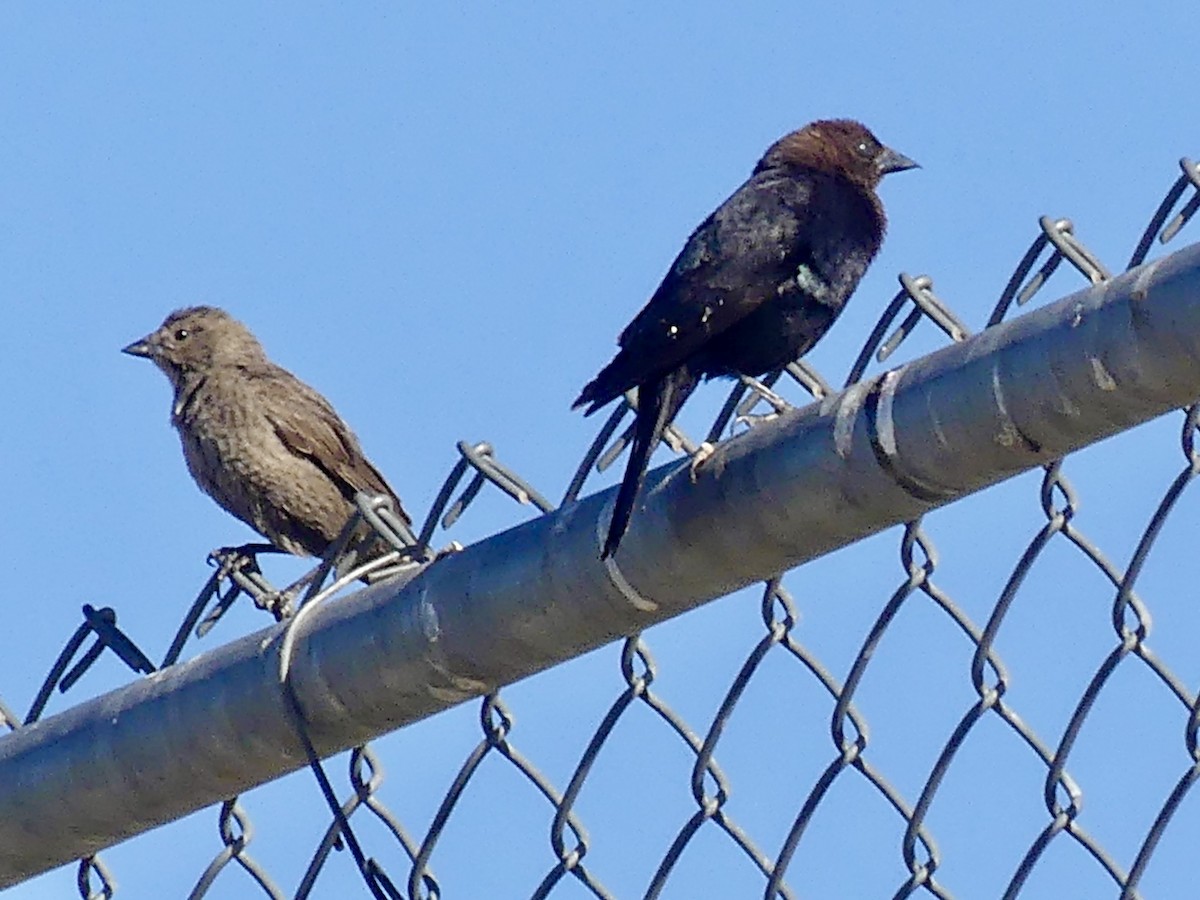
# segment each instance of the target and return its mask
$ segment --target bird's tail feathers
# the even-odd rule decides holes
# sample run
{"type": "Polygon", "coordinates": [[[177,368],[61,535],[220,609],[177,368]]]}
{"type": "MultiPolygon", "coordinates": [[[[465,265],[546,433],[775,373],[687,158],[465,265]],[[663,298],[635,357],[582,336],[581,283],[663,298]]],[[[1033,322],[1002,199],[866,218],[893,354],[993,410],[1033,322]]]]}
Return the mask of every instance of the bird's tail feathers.
{"type": "Polygon", "coordinates": [[[609,529],[600,559],[606,559],[614,554],[628,527],[637,497],[641,491],[650,458],[662,438],[664,432],[696,385],[696,379],[685,366],[668,373],[655,381],[643,383],[638,389],[638,401],[633,440],[624,476],[614,503],[609,529]]]}
{"type": "Polygon", "coordinates": [[[590,382],[586,385],[572,405],[572,410],[587,405],[584,415],[589,416],[630,389],[639,384],[637,371],[638,367],[626,352],[622,351],[590,382]]]}
{"type": "Polygon", "coordinates": [[[577,409],[587,403],[588,407],[584,412],[584,416],[589,416],[612,399],[599,400],[598,378],[587,384],[573,403],[571,409],[577,409]]]}

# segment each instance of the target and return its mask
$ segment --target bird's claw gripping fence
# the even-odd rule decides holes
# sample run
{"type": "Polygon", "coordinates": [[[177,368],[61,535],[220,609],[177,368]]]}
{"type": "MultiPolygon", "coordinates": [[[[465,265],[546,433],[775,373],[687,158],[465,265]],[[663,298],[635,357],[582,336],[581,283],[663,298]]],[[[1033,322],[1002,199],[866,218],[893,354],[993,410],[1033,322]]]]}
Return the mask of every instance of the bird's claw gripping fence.
{"type": "MultiPolygon", "coordinates": [[[[288,678],[293,636],[305,613],[358,579],[412,577],[449,551],[431,551],[437,529],[450,530],[487,485],[544,513],[556,507],[497,457],[490,444],[459,442],[459,456],[419,531],[415,532],[394,513],[386,497],[359,496],[358,511],[317,569],[294,584],[279,590],[263,576],[255,554],[272,549],[267,544],[220,549],[208,559],[215,569],[186,614],[159,668],[176,663],[190,635],[205,636],[241,594],[289,625],[281,654],[280,676],[315,773],[331,810],[331,819],[293,895],[308,897],[333,851],[348,844],[371,893],[377,897],[437,898],[442,894],[432,866],[440,837],[485,759],[501,759],[546,801],[551,855],[546,874],[531,896],[544,898],[568,875],[594,897],[611,898],[603,873],[584,864],[591,839],[575,805],[613,731],[632,707],[642,707],[660,721],[693,761],[690,782],[696,810],[679,829],[645,888],[645,897],[659,897],[692,839],[704,827],[719,829],[761,875],[764,898],[801,896],[803,877],[789,884],[789,867],[815,814],[843,773],[853,769],[904,822],[900,853],[907,876],[895,896],[921,891],[949,898],[954,886],[938,882],[940,852],[926,821],[931,804],[969,735],[990,714],[1015,734],[1044,767],[1045,825],[1022,857],[1014,860],[1004,897],[1016,897],[1055,839],[1075,840],[1124,897],[1134,897],[1157,844],[1200,772],[1200,706],[1195,693],[1146,645],[1150,612],[1133,587],[1163,526],[1200,467],[1195,441],[1200,405],[1192,405],[1183,416],[1180,471],[1161,499],[1123,571],[1073,523],[1078,498],[1060,459],[1045,466],[1039,496],[1045,523],[1034,533],[982,626],[937,585],[938,550],[918,519],[904,527],[900,543],[901,580],[868,631],[842,682],[799,640],[797,603],[779,577],[767,581],[761,595],[762,636],[750,650],[711,720],[698,729],[654,691],[658,667],[643,635],[628,636],[619,655],[623,688],[602,717],[565,785],[559,787],[511,743],[515,718],[498,691],[484,697],[480,709],[481,738],[467,756],[423,834],[410,828],[383,800],[384,770],[369,744],[349,754],[349,793],[338,799],[305,732],[305,718],[288,678]],[[1185,747],[1190,760],[1127,867],[1078,821],[1082,792],[1068,770],[1069,757],[1091,708],[1123,659],[1138,658],[1183,709],[1185,747]],[[1051,742],[1028,725],[1005,699],[1010,675],[994,644],[1011,604],[1040,554],[1055,541],[1065,542],[1112,587],[1111,623],[1117,641],[1084,690],[1062,734],[1051,742]],[[902,606],[914,595],[924,595],[974,646],[969,678],[976,699],[953,729],[915,798],[899,790],[868,756],[868,724],[853,700],[876,649],[902,606]],[[781,846],[770,853],[742,828],[725,805],[732,789],[719,764],[718,745],[744,692],[771,653],[785,653],[812,676],[833,702],[831,759],[798,805],[781,846]],[[407,872],[390,876],[362,847],[351,825],[369,813],[380,821],[411,863],[407,872]],[[394,549],[343,572],[335,563],[363,519],[394,549]]],[[[118,622],[115,610],[88,606],[22,721],[0,702],[0,721],[15,730],[41,718],[54,692],[73,688],[106,649],[139,674],[157,669],[118,622]]],[[[1069,219],[1040,218],[1038,235],[1016,268],[985,325],[989,328],[1032,299],[1065,260],[1092,285],[1106,282],[1111,273],[1077,236],[1069,219]]],[[[965,340],[971,332],[935,292],[931,277],[900,275],[900,286],[851,366],[845,384],[859,383],[871,363],[886,361],[923,320],[930,321],[952,342],[965,340]]],[[[219,806],[219,847],[188,896],[201,897],[231,862],[244,871],[243,891],[277,899],[287,896],[249,852],[255,825],[235,797],[219,806]]],[[[832,393],[828,380],[801,360],[755,384],[736,383],[704,440],[715,441],[739,425],[755,427],[753,410],[781,380],[790,380],[818,400],[832,393]]],[[[1168,243],[1200,208],[1200,166],[1185,157],[1181,174],[1164,197],[1126,267],[1143,263],[1156,239],[1168,243]]],[[[607,419],[565,490],[563,504],[576,500],[591,473],[609,466],[627,445],[631,431],[620,429],[637,398],[632,392],[607,419]]],[[[98,855],[79,864],[77,886],[82,898],[116,896],[116,880],[98,855]]],[[[663,438],[672,449],[693,454],[699,445],[674,425],[663,438]]]]}

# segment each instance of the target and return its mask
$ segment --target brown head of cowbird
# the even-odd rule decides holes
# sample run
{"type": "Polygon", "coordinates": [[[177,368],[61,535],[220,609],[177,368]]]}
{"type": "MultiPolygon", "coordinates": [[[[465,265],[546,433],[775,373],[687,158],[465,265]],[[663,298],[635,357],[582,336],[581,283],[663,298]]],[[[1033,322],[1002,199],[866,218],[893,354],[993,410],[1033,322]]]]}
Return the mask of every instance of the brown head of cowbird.
{"type": "Polygon", "coordinates": [[[616,499],[602,558],[612,555],[626,530],[651,455],[667,427],[701,378],[742,375],[756,377],[782,368],[809,351],[834,323],[881,245],[887,223],[876,189],[883,175],[916,167],[915,162],[883,145],[863,124],[849,120],[819,120],[781,138],[765,152],[749,179],[697,227],[647,304],[620,335],[618,355],[584,388],[574,404],[590,414],[635,386],[638,390],[638,407],[629,462],[616,499]]]}
{"type": "MultiPolygon", "coordinates": [[[[340,534],[354,510],[353,499],[358,491],[390,496],[395,513],[408,524],[409,520],[395,492],[364,454],[356,437],[323,396],[269,359],[255,336],[241,323],[219,308],[200,306],[173,311],[156,331],[122,349],[125,353],[150,359],[168,376],[174,391],[171,420],[179,435],[187,466],[197,485],[227,511],[257,531],[278,549],[297,555],[322,556],[340,534]]],[[[361,555],[374,555],[389,548],[381,539],[357,547],[361,555]]]]}

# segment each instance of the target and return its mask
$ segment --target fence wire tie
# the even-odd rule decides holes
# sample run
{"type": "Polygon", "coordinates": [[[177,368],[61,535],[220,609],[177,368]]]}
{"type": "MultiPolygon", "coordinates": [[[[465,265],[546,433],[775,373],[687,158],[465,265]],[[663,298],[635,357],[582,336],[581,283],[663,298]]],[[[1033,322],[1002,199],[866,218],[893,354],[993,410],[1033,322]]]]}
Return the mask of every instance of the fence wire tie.
{"type": "Polygon", "coordinates": [[[1200,426],[1200,401],[1187,408],[1181,432],[1181,450],[1192,472],[1200,474],[1200,456],[1197,452],[1196,445],[1196,434],[1200,426]]]}
{"type": "MultiPolygon", "coordinates": [[[[365,521],[370,529],[392,548],[389,552],[365,560],[355,570],[357,577],[369,583],[388,579],[406,571],[413,572],[436,557],[415,533],[410,524],[400,517],[387,495],[359,492],[355,498],[357,513],[347,524],[337,543],[326,555],[341,581],[347,566],[355,567],[358,562],[359,549],[367,544],[361,537],[355,540],[359,523],[365,521]]],[[[304,602],[308,602],[316,593],[327,576],[330,569],[323,566],[310,584],[304,602]]]]}
{"type": "Polygon", "coordinates": [[[202,590],[196,602],[203,606],[211,596],[216,598],[216,603],[198,624],[196,632],[198,638],[205,636],[227,612],[241,592],[250,597],[257,607],[275,615],[277,621],[284,617],[286,610],[280,600],[280,594],[262,573],[258,561],[259,553],[282,553],[269,543],[251,543],[236,547],[223,547],[210,552],[206,561],[217,570],[202,590]],[[221,585],[227,580],[231,586],[222,592],[221,585]]]}
{"type": "MultiPolygon", "coordinates": [[[[340,588],[340,583],[356,576],[353,571],[343,576],[322,594],[305,603],[290,619],[279,643],[279,684],[294,727],[325,800],[349,848],[362,878],[376,900],[405,900],[375,858],[367,858],[343,808],[336,795],[309,734],[307,719],[291,676],[291,664],[301,625],[321,601],[340,588]]],[[[344,536],[352,531],[357,514],[346,527],[344,536]]]]}
{"type": "MultiPolygon", "coordinates": [[[[554,510],[554,506],[531,485],[513,470],[500,462],[495,455],[494,449],[489,443],[470,444],[461,440],[457,446],[460,453],[477,474],[472,486],[477,482],[482,486],[482,479],[486,479],[520,504],[532,504],[544,513],[554,510]]],[[[469,502],[464,491],[464,497],[460,498],[461,508],[456,511],[460,514],[469,502]]],[[[478,493],[478,488],[474,488],[471,499],[478,493]]],[[[457,514],[450,521],[457,519],[457,514]]]]}
{"type": "Polygon", "coordinates": [[[105,648],[111,649],[131,670],[149,675],[156,669],[146,656],[116,624],[116,612],[110,606],[97,610],[88,603],[81,608],[87,625],[96,634],[96,641],[76,666],[64,676],[59,688],[62,693],[68,690],[101,654],[105,648]]]}
{"type": "Polygon", "coordinates": [[[815,400],[820,400],[833,393],[833,389],[820,372],[805,359],[799,359],[788,364],[783,371],[815,400]]]}

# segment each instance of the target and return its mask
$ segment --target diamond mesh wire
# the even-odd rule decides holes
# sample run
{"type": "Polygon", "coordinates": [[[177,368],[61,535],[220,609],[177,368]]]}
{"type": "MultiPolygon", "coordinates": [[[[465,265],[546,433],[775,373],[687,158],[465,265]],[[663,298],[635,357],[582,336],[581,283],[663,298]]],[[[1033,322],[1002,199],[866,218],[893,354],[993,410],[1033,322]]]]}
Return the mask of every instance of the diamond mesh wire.
{"type": "MultiPolygon", "coordinates": [[[[407,862],[388,873],[373,859],[358,861],[375,896],[440,897],[439,850],[450,823],[465,815],[463,798],[472,787],[502,768],[543,803],[550,850],[530,845],[528,854],[545,856],[544,874],[527,895],[625,896],[631,879],[608,857],[604,865],[587,860],[595,844],[585,825],[586,797],[595,772],[632,716],[649,717],[688,763],[689,812],[663,832],[670,835],[637,891],[648,899],[666,895],[680,870],[717,840],[743,859],[764,898],[813,896],[812,872],[797,863],[825,809],[865,797],[899,828],[899,865],[892,895],[955,896],[930,815],[961,760],[976,744],[1008,741],[1040,771],[1040,821],[1022,822],[1028,836],[1019,853],[999,862],[1010,871],[1001,896],[1022,897],[1041,870],[1061,871],[1050,859],[1072,843],[1079,851],[1071,860],[1099,875],[1117,897],[1135,897],[1159,845],[1200,773],[1200,704],[1183,677],[1152,649],[1150,605],[1137,589],[1160,535],[1200,471],[1195,441],[1199,404],[1183,412],[1176,469],[1164,476],[1161,496],[1147,522],[1119,522],[1125,533],[1138,535],[1129,563],[1119,566],[1077,522],[1081,491],[1068,479],[1069,459],[1046,465],[1036,490],[1042,522],[976,520],[981,540],[996,529],[1029,535],[1016,563],[992,557],[992,572],[1004,575],[999,593],[977,620],[939,579],[940,554],[931,530],[919,519],[902,529],[896,585],[864,632],[843,677],[800,638],[801,606],[792,592],[804,586],[803,571],[767,581],[755,612],[762,624],[710,718],[688,717],[659,690],[660,671],[646,634],[624,640],[619,656],[619,689],[588,735],[570,737],[583,748],[566,777],[553,778],[516,746],[517,716],[501,691],[485,697],[479,708],[479,737],[474,746],[444,748],[464,758],[428,822],[404,816],[404,777],[388,784],[379,751],[368,744],[349,753],[343,796],[315,848],[295,848],[294,887],[285,892],[250,852],[256,828],[242,801],[232,797],[217,810],[219,846],[197,876],[180,872],[181,896],[203,897],[217,881],[240,877],[237,896],[320,896],[321,875],[347,839],[361,856],[354,833],[367,816],[373,816],[372,842],[391,841],[407,862]],[[1177,776],[1133,849],[1111,846],[1089,830],[1082,816],[1084,789],[1072,774],[1086,730],[1108,688],[1136,668],[1175,709],[1182,738],[1177,776]],[[1066,551],[1106,588],[1107,647],[1059,728],[1050,732],[1025,721],[1010,696],[1015,677],[999,649],[1040,560],[1066,551]],[[937,616],[968,650],[969,700],[935,742],[937,751],[918,784],[899,785],[871,737],[862,697],[873,663],[901,617],[917,605],[937,616]],[[807,761],[815,776],[772,800],[779,836],[756,836],[732,805],[733,779],[720,765],[722,743],[737,731],[739,706],[751,690],[791,692],[800,677],[829,699],[828,746],[821,759],[807,761]]],[[[456,461],[419,532],[410,532],[377,499],[362,498],[361,513],[396,546],[396,553],[366,570],[402,568],[412,558],[428,558],[438,531],[449,532],[488,487],[544,512],[555,506],[502,461],[489,444],[460,442],[456,461]]],[[[295,617],[306,604],[348,584],[361,569],[322,589],[333,555],[308,585],[283,593],[269,583],[251,555],[220,552],[209,559],[214,568],[163,657],[162,667],[178,660],[191,636],[205,637],[242,594],[279,619],[295,617]]],[[[118,623],[116,610],[85,605],[82,622],[67,641],[23,719],[0,702],[0,720],[12,730],[41,718],[55,693],[76,690],[84,673],[108,650],[139,674],[157,668],[118,623]]],[[[1061,268],[1095,285],[1112,275],[1077,235],[1070,220],[1041,217],[1037,237],[1017,266],[984,327],[995,325],[1035,296],[1061,268]]],[[[885,362],[922,322],[930,322],[950,341],[964,340],[971,331],[935,292],[932,277],[900,275],[900,287],[849,369],[845,384],[859,381],[873,361],[885,362]]],[[[1155,241],[1171,241],[1200,207],[1200,167],[1187,158],[1129,260],[1127,269],[1143,263],[1155,241]]],[[[594,473],[615,461],[629,440],[630,397],[605,422],[564,492],[564,504],[577,497],[594,473]]],[[[704,439],[717,440],[733,427],[750,426],[761,396],[741,383],[734,387],[704,439]]],[[[119,896],[114,875],[98,855],[80,862],[76,884],[83,898],[119,896]]],[[[830,382],[804,361],[762,380],[765,387],[794,386],[818,399],[830,391],[830,382]]],[[[763,763],[799,769],[790,747],[763,747],[763,763]]],[[[692,452],[698,443],[676,426],[664,439],[675,451],[692,452]]],[[[617,845],[642,831],[630,826],[628,835],[598,837],[617,845]]],[[[488,848],[481,844],[473,866],[489,866],[488,848]]],[[[423,724],[406,729],[400,737],[420,741],[423,724]]],[[[493,826],[504,827],[504,809],[487,812],[493,826]]]]}

